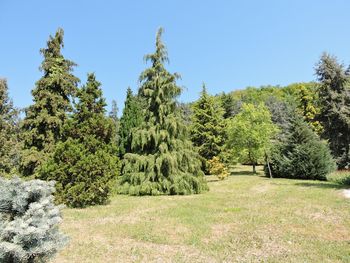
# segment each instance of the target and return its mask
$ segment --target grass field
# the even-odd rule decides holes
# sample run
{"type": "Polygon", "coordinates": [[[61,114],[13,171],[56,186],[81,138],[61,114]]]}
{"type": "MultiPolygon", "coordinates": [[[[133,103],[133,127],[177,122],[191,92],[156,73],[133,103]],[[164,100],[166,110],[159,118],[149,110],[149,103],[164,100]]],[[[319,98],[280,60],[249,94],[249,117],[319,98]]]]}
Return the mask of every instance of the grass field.
{"type": "Polygon", "coordinates": [[[341,188],[334,184],[326,182],[279,179],[272,179],[250,175],[250,167],[240,166],[233,171],[233,175],[224,181],[218,181],[213,177],[208,177],[210,191],[201,195],[185,196],[136,197],[122,196],[115,196],[109,205],[80,209],[65,209],[62,230],[70,236],[70,243],[53,261],[58,263],[113,262],[350,262],[350,199],[345,199],[341,194],[341,188]]]}

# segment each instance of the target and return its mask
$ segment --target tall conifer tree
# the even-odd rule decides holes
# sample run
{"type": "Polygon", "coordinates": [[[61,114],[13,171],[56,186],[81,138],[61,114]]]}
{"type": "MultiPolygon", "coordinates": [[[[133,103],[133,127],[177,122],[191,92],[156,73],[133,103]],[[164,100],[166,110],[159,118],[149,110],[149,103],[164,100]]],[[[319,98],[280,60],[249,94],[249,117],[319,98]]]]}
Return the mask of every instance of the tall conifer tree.
{"type": "Polygon", "coordinates": [[[113,121],[105,115],[105,108],[106,104],[100,88],[100,84],[96,79],[94,74],[89,74],[87,83],[77,92],[78,102],[75,106],[75,110],[73,114],[65,127],[68,138],[66,141],[57,145],[52,157],[39,171],[40,178],[46,180],[56,180],[57,200],[73,207],[84,207],[86,206],[105,203],[108,199],[112,181],[116,178],[118,170],[118,161],[116,144],[114,140],[115,128],[113,121]]]}
{"type": "Polygon", "coordinates": [[[43,77],[36,82],[36,86],[32,91],[34,102],[35,103],[25,110],[26,115],[23,124],[23,131],[24,149],[21,166],[22,173],[27,176],[32,175],[41,164],[45,162],[49,155],[53,150],[56,143],[62,139],[63,131],[63,127],[67,119],[67,112],[72,110],[70,98],[75,94],[79,79],[72,74],[73,68],[76,64],[69,60],[65,59],[61,52],[64,45],[63,40],[64,33],[62,29],[58,29],[54,37],[50,36],[46,48],[40,49],[44,59],[40,68],[43,73],[43,77]]]}
{"type": "Polygon", "coordinates": [[[131,131],[132,135],[132,144],[131,149],[132,153],[125,154],[122,166],[119,192],[134,195],[184,194],[200,193],[207,188],[200,166],[200,161],[190,142],[186,128],[181,119],[180,112],[177,108],[176,99],[181,94],[181,89],[175,84],[180,75],[168,73],[163,64],[168,61],[166,49],[161,39],[162,29],[159,29],[156,38],[156,52],[145,56],[146,60],[151,61],[152,66],[144,71],[140,77],[141,84],[139,95],[145,100],[144,121],[140,127],[131,131]]]}
{"type": "Polygon", "coordinates": [[[138,96],[134,96],[130,87],[128,87],[126,99],[124,107],[122,116],[120,120],[119,137],[119,151],[121,158],[126,153],[131,153],[131,130],[135,128],[140,126],[143,120],[143,115],[138,96]]]}
{"type": "Polygon", "coordinates": [[[18,165],[20,148],[18,134],[19,136],[18,121],[18,111],[13,105],[12,101],[8,95],[8,88],[6,79],[0,79],[0,176],[9,173],[13,171],[14,172],[18,165]]]}
{"type": "Polygon", "coordinates": [[[214,97],[210,96],[207,92],[205,85],[203,83],[203,88],[199,100],[194,103],[192,109],[193,109],[191,133],[191,138],[194,145],[198,147],[199,153],[204,159],[209,160],[221,153],[222,149],[225,139],[225,124],[223,116],[224,111],[220,104],[216,102],[214,97]]]}
{"type": "Polygon", "coordinates": [[[349,77],[346,73],[343,65],[338,63],[336,58],[328,54],[324,53],[321,58],[316,68],[316,73],[321,84],[319,92],[319,96],[321,105],[321,111],[319,115],[319,119],[324,129],[323,137],[329,140],[330,149],[337,162],[338,168],[342,169],[346,168],[350,168],[350,100],[349,77]]]}

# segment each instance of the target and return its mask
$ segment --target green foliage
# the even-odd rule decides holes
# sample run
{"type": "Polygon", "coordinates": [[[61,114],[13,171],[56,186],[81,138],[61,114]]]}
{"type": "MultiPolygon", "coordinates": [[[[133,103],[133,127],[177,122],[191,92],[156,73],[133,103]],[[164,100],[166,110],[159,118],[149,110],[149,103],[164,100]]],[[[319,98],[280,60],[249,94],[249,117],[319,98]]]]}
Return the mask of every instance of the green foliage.
{"type": "Polygon", "coordinates": [[[122,163],[121,176],[119,182],[118,192],[133,195],[188,194],[199,193],[207,189],[206,181],[204,180],[203,173],[200,168],[201,163],[198,155],[194,152],[192,144],[188,139],[187,129],[183,122],[180,112],[176,104],[176,97],[180,95],[181,89],[176,85],[176,81],[179,76],[168,72],[164,66],[164,62],[168,62],[167,52],[165,47],[161,40],[162,28],[157,32],[156,43],[156,52],[145,56],[147,61],[151,61],[152,66],[144,71],[140,76],[141,86],[139,91],[139,95],[142,99],[145,105],[143,113],[144,115],[144,122],[137,128],[131,130],[131,153],[126,153],[122,163]]]}
{"type": "Polygon", "coordinates": [[[276,126],[272,122],[270,113],[264,104],[259,104],[257,107],[252,104],[243,104],[241,112],[232,119],[228,127],[229,139],[228,144],[234,149],[235,153],[240,159],[242,161],[246,160],[251,164],[253,164],[253,172],[255,172],[255,166],[260,159],[264,157],[270,148],[271,140],[278,130],[276,126]]]}
{"type": "MultiPolygon", "coordinates": [[[[279,177],[295,179],[303,179],[326,180],[326,175],[336,168],[328,147],[326,143],[320,140],[318,136],[312,130],[309,125],[304,122],[300,117],[296,116],[292,122],[287,140],[276,145],[272,151],[270,158],[270,165],[273,177],[279,177]]],[[[267,168],[264,173],[268,174],[267,168]]]]}
{"type": "Polygon", "coordinates": [[[304,119],[317,134],[321,134],[323,129],[322,125],[317,119],[317,117],[320,112],[319,100],[318,96],[318,92],[319,86],[315,83],[309,83],[308,85],[304,83],[297,84],[291,85],[290,84],[290,88],[294,89],[295,94],[294,94],[297,106],[297,110],[304,119]]]}
{"type": "Polygon", "coordinates": [[[134,96],[130,87],[127,90],[127,94],[125,103],[122,116],[120,120],[119,139],[119,151],[121,158],[126,153],[131,153],[131,130],[140,126],[143,120],[143,115],[140,100],[137,96],[134,96]]]}
{"type": "Polygon", "coordinates": [[[8,95],[8,90],[7,81],[4,79],[0,79],[0,176],[16,172],[19,164],[20,156],[19,127],[18,111],[13,105],[12,101],[8,95]]]}
{"type": "Polygon", "coordinates": [[[76,110],[69,121],[66,126],[66,131],[68,138],[65,142],[58,143],[52,156],[43,166],[39,171],[39,178],[47,180],[55,180],[57,191],[57,201],[72,207],[85,207],[90,205],[103,204],[107,202],[110,192],[112,184],[118,173],[118,165],[117,150],[113,136],[115,133],[115,125],[111,119],[105,116],[105,108],[106,104],[102,96],[101,84],[96,80],[94,74],[89,74],[87,84],[80,89],[77,94],[79,101],[75,106],[76,110]]]}
{"type": "Polygon", "coordinates": [[[199,154],[207,161],[220,154],[225,140],[226,135],[225,130],[225,122],[223,118],[223,114],[224,112],[220,104],[216,102],[214,97],[210,96],[207,92],[204,83],[203,88],[199,99],[193,104],[192,109],[193,113],[192,116],[191,135],[191,139],[193,143],[198,149],[199,154]]]}
{"type": "Polygon", "coordinates": [[[44,58],[41,67],[44,76],[36,82],[36,86],[32,91],[34,102],[35,103],[25,110],[26,115],[23,124],[23,135],[24,149],[20,168],[23,175],[29,176],[34,174],[39,166],[46,161],[52,152],[56,143],[62,140],[64,125],[68,117],[66,113],[72,110],[70,99],[75,93],[77,88],[78,79],[71,73],[75,64],[71,61],[65,59],[61,53],[61,49],[63,46],[63,30],[59,28],[54,37],[50,36],[46,48],[40,50],[44,58]]]}
{"type": "Polygon", "coordinates": [[[208,163],[209,171],[211,175],[215,175],[217,176],[219,180],[223,180],[229,176],[229,174],[228,170],[225,165],[221,162],[219,157],[214,156],[210,161],[209,159],[208,163]]]}
{"type": "Polygon", "coordinates": [[[10,180],[0,178],[0,262],[9,263],[21,263],[46,262],[54,256],[67,242],[67,237],[62,234],[58,229],[58,225],[62,220],[60,211],[61,207],[55,206],[53,200],[54,182],[45,182],[38,180],[26,181],[22,181],[18,178],[14,178],[10,180]]]}
{"type": "Polygon", "coordinates": [[[316,73],[320,82],[319,96],[321,105],[321,110],[318,117],[321,123],[324,128],[323,137],[329,141],[330,148],[333,155],[336,159],[337,163],[339,169],[348,168],[350,167],[350,100],[349,77],[345,72],[344,65],[338,63],[336,58],[325,53],[324,52],[316,68],[316,73]]]}
{"type": "Polygon", "coordinates": [[[340,170],[332,173],[327,176],[327,180],[342,185],[350,186],[350,171],[348,170],[340,170]]]}

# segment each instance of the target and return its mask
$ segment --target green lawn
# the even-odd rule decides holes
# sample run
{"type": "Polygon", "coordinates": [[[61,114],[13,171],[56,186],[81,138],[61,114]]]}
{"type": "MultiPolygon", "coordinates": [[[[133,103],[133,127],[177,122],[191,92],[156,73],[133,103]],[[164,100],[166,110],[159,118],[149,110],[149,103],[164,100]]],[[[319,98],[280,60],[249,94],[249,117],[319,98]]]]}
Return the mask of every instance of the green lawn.
{"type": "Polygon", "coordinates": [[[109,205],[80,209],[65,209],[62,230],[70,236],[70,243],[53,261],[59,263],[67,262],[71,263],[100,262],[274,262],[350,262],[350,199],[345,199],[341,194],[341,189],[334,184],[326,182],[279,179],[269,179],[264,177],[250,175],[247,167],[241,166],[233,170],[233,175],[224,181],[218,181],[213,177],[208,177],[210,191],[202,195],[184,196],[135,197],[123,196],[115,196],[109,205]]]}

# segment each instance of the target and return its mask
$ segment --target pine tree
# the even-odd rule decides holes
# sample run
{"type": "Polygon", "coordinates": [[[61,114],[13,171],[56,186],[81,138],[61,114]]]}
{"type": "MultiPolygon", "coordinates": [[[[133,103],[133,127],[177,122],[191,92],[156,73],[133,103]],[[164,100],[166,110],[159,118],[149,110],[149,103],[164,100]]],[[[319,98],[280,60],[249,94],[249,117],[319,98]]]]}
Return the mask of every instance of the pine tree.
{"type": "MultiPolygon", "coordinates": [[[[326,176],[335,168],[335,164],[330,153],[328,146],[325,142],[321,141],[317,134],[313,132],[311,128],[302,118],[297,115],[296,114],[291,123],[289,133],[286,140],[276,145],[272,152],[270,159],[271,168],[273,177],[279,177],[297,179],[305,179],[326,180],[326,176]]],[[[267,169],[265,169],[265,173],[267,174],[267,169]]]]}
{"type": "Polygon", "coordinates": [[[122,116],[120,120],[119,139],[119,151],[121,158],[126,153],[131,153],[131,130],[140,126],[143,120],[143,115],[142,110],[140,105],[140,101],[138,97],[133,95],[131,88],[129,87],[127,90],[127,94],[122,116]]]}
{"type": "Polygon", "coordinates": [[[181,89],[175,84],[180,75],[169,73],[164,66],[164,62],[168,61],[166,49],[161,40],[162,30],[161,28],[156,35],[156,49],[155,53],[146,55],[146,61],[151,61],[152,66],[144,71],[140,76],[141,86],[139,92],[145,102],[144,117],[144,121],[141,126],[131,131],[132,141],[131,149],[132,153],[125,154],[122,165],[119,192],[132,195],[188,194],[199,193],[207,189],[207,186],[200,168],[200,163],[199,156],[194,152],[193,147],[188,137],[186,127],[183,123],[178,109],[176,103],[176,98],[181,94],[181,89]]]}
{"type": "Polygon", "coordinates": [[[316,73],[321,84],[320,86],[319,95],[321,106],[321,111],[319,115],[319,120],[324,128],[323,137],[329,140],[330,148],[333,155],[336,159],[337,163],[339,169],[350,168],[350,100],[349,77],[346,73],[343,65],[338,63],[336,58],[325,53],[322,56],[316,68],[316,73]]]}
{"type": "Polygon", "coordinates": [[[60,210],[61,206],[55,206],[52,194],[54,193],[54,182],[45,182],[38,180],[23,181],[18,178],[14,178],[10,180],[0,178],[0,262],[9,263],[23,263],[48,262],[67,242],[67,237],[59,231],[58,226],[62,219],[60,210]]]}
{"type": "Polygon", "coordinates": [[[28,176],[33,175],[41,164],[45,162],[50,154],[53,150],[56,143],[62,140],[63,132],[63,127],[67,119],[67,112],[72,110],[70,99],[75,94],[79,80],[72,73],[75,63],[69,60],[65,59],[61,53],[61,48],[63,48],[63,37],[64,33],[62,29],[58,29],[54,37],[50,36],[46,48],[40,49],[44,59],[40,68],[43,73],[43,77],[36,83],[36,87],[31,91],[34,98],[34,104],[25,110],[26,115],[23,124],[23,133],[24,149],[22,158],[21,169],[23,175],[28,176]]]}
{"type": "Polygon", "coordinates": [[[4,79],[0,79],[0,176],[3,175],[8,174],[15,171],[19,164],[20,151],[19,136],[19,122],[18,115],[19,111],[14,107],[12,101],[8,95],[8,90],[7,81],[4,79]]]}
{"type": "MultiPolygon", "coordinates": [[[[205,85],[203,83],[203,88],[199,100],[194,103],[192,108],[193,110],[191,132],[191,138],[194,146],[198,147],[199,154],[207,161],[220,154],[226,137],[225,130],[225,123],[223,117],[224,112],[221,106],[216,102],[214,98],[207,93],[205,85]]],[[[207,172],[207,168],[205,165],[205,169],[207,172]]]]}
{"type": "Polygon", "coordinates": [[[114,100],[112,100],[112,107],[110,113],[109,111],[109,116],[113,122],[115,127],[115,133],[114,137],[115,137],[114,141],[118,146],[119,142],[119,133],[120,121],[118,117],[118,113],[119,109],[118,110],[117,102],[114,100]]]}
{"type": "Polygon", "coordinates": [[[40,178],[46,180],[55,180],[57,191],[56,197],[58,202],[62,202],[71,207],[85,207],[90,205],[103,204],[107,201],[110,193],[111,185],[116,178],[118,171],[118,162],[116,145],[114,140],[115,128],[113,121],[109,118],[105,116],[105,108],[106,104],[100,88],[100,84],[96,79],[94,74],[89,74],[87,84],[80,89],[77,94],[78,102],[75,106],[75,111],[65,128],[67,132],[68,139],[64,142],[57,145],[52,157],[39,171],[40,178]]]}

